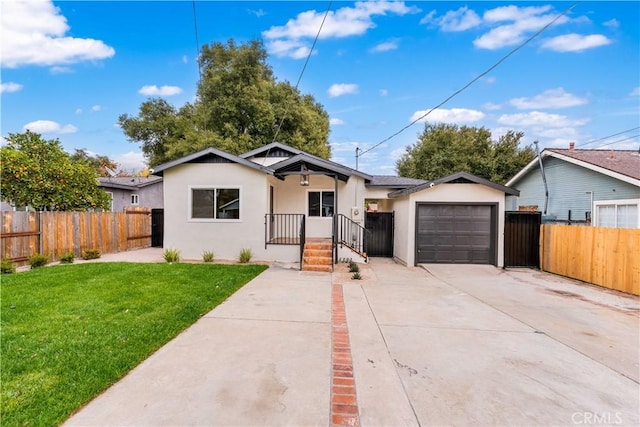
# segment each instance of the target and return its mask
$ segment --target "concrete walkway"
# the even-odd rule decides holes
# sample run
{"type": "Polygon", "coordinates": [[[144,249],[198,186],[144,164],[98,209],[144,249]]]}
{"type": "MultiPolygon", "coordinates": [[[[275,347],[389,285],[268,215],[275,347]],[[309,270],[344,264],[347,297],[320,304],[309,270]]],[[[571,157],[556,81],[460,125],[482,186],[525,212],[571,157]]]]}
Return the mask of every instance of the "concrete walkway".
{"type": "Polygon", "coordinates": [[[638,298],[629,297],[531,270],[502,270],[487,266],[454,266],[432,265],[409,269],[385,259],[376,259],[362,268],[363,281],[352,281],[345,265],[339,265],[334,273],[307,273],[273,266],[161,349],[67,421],[66,425],[166,425],[303,426],[355,422],[363,426],[461,425],[468,426],[523,425],[640,425],[639,350],[638,298]],[[352,408],[338,405],[342,384],[336,382],[337,370],[354,379],[357,418],[337,417],[336,410],[352,408]],[[347,339],[335,336],[346,330],[347,339]]]}

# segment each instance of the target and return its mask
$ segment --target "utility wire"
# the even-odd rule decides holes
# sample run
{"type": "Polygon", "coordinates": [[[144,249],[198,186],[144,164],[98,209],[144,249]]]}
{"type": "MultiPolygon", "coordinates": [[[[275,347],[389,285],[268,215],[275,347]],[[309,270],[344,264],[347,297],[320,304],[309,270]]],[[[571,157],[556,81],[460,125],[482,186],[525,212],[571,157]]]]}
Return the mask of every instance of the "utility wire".
{"type": "Polygon", "coordinates": [[[192,6],[194,23],[194,27],[196,46],[196,60],[198,64],[199,82],[200,84],[202,80],[202,75],[200,59],[200,47],[198,33],[197,17],[196,8],[196,1],[192,0],[192,6]]]}
{"type": "Polygon", "coordinates": [[[640,126],[635,126],[637,127],[632,128],[613,134],[593,140],[588,141],[582,144],[576,145],[575,148],[580,147],[604,140],[616,136],[621,135],[625,133],[639,129],[640,129],[640,126]]]}
{"type": "MultiPolygon", "coordinates": [[[[316,44],[329,12],[330,12],[333,1],[331,0],[328,5],[312,45],[310,49],[301,72],[295,85],[295,89],[297,90],[308,64],[316,44]]],[[[285,110],[274,135],[272,142],[275,142],[278,134],[282,126],[289,108],[289,103],[285,103],[285,110]]]]}
{"type": "Polygon", "coordinates": [[[638,138],[639,135],[635,135],[622,139],[610,142],[599,146],[594,149],[599,149],[616,143],[638,138]]]}
{"type": "Polygon", "coordinates": [[[403,132],[419,121],[426,117],[435,110],[439,108],[458,95],[480,79],[496,68],[509,57],[518,51],[538,36],[563,16],[569,12],[581,2],[579,1],[570,6],[522,43],[508,53],[488,69],[476,77],[460,89],[455,92],[439,104],[429,110],[424,114],[390,136],[372,146],[366,150],[362,151],[359,156],[361,156],[369,152],[403,132]]]}

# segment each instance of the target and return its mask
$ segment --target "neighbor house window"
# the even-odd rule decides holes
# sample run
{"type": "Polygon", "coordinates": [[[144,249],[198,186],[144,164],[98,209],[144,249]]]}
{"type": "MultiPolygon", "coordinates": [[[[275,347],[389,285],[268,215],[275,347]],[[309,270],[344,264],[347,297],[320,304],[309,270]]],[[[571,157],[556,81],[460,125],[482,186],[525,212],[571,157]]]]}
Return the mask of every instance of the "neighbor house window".
{"type": "Polygon", "coordinates": [[[308,196],[308,215],[311,217],[331,217],[334,213],[334,191],[309,191],[308,196]]]}
{"type": "Polygon", "coordinates": [[[594,202],[595,216],[595,225],[602,227],[625,228],[640,228],[640,221],[639,210],[640,200],[611,200],[609,201],[602,201],[594,202]]]}
{"type": "Polygon", "coordinates": [[[139,195],[137,194],[131,194],[131,205],[139,205],[139,195]]]}
{"type": "Polygon", "coordinates": [[[240,190],[237,188],[193,188],[191,196],[191,219],[240,219],[240,190]]]}

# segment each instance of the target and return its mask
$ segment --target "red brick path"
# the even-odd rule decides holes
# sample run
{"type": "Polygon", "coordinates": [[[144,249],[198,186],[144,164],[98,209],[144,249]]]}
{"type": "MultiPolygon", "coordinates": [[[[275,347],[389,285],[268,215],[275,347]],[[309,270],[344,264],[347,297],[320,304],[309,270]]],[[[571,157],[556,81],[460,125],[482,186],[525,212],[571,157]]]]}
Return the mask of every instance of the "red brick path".
{"type": "Polygon", "coordinates": [[[331,421],[333,426],[360,426],[359,420],[350,344],[346,319],[342,285],[334,284],[332,290],[332,378],[331,401],[331,421]]]}

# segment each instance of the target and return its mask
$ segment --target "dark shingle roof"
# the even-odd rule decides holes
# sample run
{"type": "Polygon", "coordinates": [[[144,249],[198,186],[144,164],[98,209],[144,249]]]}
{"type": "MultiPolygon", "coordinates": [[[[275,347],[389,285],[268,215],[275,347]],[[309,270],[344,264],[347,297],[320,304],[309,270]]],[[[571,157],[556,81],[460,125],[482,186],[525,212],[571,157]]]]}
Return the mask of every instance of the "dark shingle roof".
{"type": "Polygon", "coordinates": [[[398,189],[411,187],[422,184],[426,182],[425,180],[403,177],[394,176],[388,175],[373,175],[371,181],[366,185],[369,187],[377,187],[394,188],[398,189]]]}
{"type": "Polygon", "coordinates": [[[101,187],[121,188],[125,189],[126,188],[132,189],[144,187],[160,181],[164,178],[157,176],[150,176],[148,177],[98,177],[101,187]]]}
{"type": "Polygon", "coordinates": [[[607,150],[553,149],[546,149],[548,151],[569,157],[587,163],[624,175],[640,180],[640,155],[638,151],[630,150],[607,150]]]}

